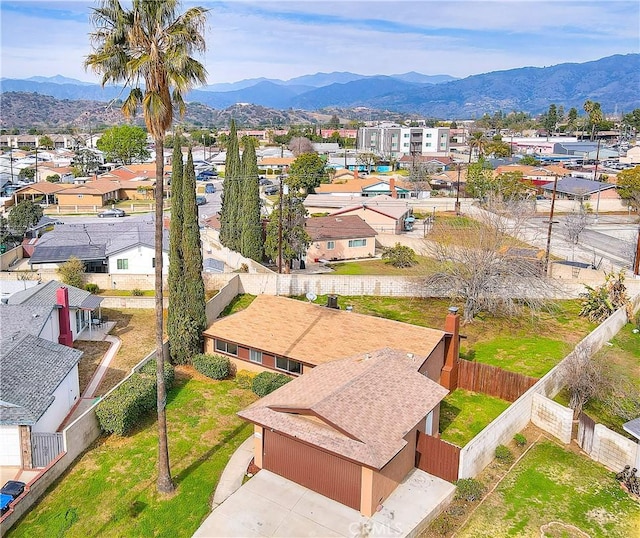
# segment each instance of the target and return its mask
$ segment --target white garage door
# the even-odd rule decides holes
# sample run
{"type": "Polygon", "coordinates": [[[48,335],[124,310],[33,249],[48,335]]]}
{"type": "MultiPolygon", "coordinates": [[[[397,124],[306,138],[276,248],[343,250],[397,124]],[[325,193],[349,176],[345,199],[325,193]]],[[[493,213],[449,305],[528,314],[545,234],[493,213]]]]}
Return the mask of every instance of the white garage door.
{"type": "Polygon", "coordinates": [[[0,426],[0,465],[5,466],[21,466],[19,427],[17,426],[0,426]]]}

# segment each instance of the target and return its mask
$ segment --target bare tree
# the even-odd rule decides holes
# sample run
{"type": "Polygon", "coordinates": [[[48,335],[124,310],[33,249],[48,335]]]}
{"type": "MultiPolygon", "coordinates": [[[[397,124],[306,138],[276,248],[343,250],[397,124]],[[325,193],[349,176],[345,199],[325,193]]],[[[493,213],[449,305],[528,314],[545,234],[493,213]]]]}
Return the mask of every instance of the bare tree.
{"type": "Polygon", "coordinates": [[[556,286],[545,274],[536,249],[522,248],[514,239],[522,236],[521,229],[531,212],[532,204],[527,201],[506,201],[494,202],[490,199],[486,205],[494,211],[476,210],[476,220],[466,220],[464,225],[455,233],[443,232],[437,222],[431,236],[436,240],[426,242],[426,254],[439,262],[439,269],[427,279],[426,284],[433,293],[464,303],[463,322],[471,322],[479,312],[487,312],[496,315],[514,315],[524,306],[539,311],[556,292],[556,286]]]}
{"type": "Polygon", "coordinates": [[[564,230],[568,242],[575,246],[578,243],[580,235],[584,230],[588,223],[587,216],[582,205],[580,210],[567,215],[564,221],[564,230]]]}
{"type": "Polygon", "coordinates": [[[375,153],[371,152],[361,152],[363,153],[358,153],[356,159],[357,163],[362,165],[366,167],[368,173],[370,173],[372,169],[378,161],[379,157],[375,153]]]}
{"type": "Polygon", "coordinates": [[[562,367],[562,378],[565,386],[569,392],[569,406],[574,412],[574,417],[577,418],[589,400],[605,393],[607,382],[603,363],[592,356],[590,345],[578,345],[574,350],[565,360],[562,367]]]}
{"type": "Polygon", "coordinates": [[[293,137],[288,146],[289,150],[297,157],[302,154],[307,153],[314,153],[313,145],[311,141],[307,138],[303,137],[293,137]]]}

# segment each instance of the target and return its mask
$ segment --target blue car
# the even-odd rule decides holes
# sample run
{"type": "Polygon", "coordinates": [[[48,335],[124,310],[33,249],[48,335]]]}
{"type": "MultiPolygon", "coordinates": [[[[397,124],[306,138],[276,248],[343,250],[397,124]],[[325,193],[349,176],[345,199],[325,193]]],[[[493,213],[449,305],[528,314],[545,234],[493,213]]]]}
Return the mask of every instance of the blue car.
{"type": "Polygon", "coordinates": [[[214,193],[216,192],[215,185],[212,183],[207,183],[205,186],[205,193],[210,194],[214,193]]]}

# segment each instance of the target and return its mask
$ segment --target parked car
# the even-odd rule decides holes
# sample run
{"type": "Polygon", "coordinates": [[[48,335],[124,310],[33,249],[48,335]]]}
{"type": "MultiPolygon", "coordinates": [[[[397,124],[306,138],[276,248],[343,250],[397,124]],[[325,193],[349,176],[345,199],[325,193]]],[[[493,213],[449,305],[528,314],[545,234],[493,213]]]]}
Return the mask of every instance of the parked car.
{"type": "Polygon", "coordinates": [[[218,173],[215,171],[205,170],[201,172],[196,176],[196,180],[201,181],[207,181],[212,179],[213,178],[218,176],[218,173]]]}
{"type": "Polygon", "coordinates": [[[267,186],[264,190],[265,195],[274,195],[278,193],[279,191],[279,187],[276,185],[269,185],[271,186],[267,186]]]}
{"type": "Polygon", "coordinates": [[[259,185],[264,186],[272,185],[274,184],[273,181],[270,180],[263,177],[259,179],[259,185]]]}
{"type": "Polygon", "coordinates": [[[98,217],[102,218],[109,217],[122,217],[126,216],[125,210],[114,208],[111,209],[108,209],[98,213],[98,217]]]}
{"type": "Polygon", "coordinates": [[[205,205],[207,202],[207,200],[205,196],[203,196],[199,195],[201,196],[196,196],[196,205],[205,205]]]}
{"type": "Polygon", "coordinates": [[[205,186],[205,193],[210,194],[214,193],[216,192],[215,185],[212,183],[207,183],[205,186]]]}

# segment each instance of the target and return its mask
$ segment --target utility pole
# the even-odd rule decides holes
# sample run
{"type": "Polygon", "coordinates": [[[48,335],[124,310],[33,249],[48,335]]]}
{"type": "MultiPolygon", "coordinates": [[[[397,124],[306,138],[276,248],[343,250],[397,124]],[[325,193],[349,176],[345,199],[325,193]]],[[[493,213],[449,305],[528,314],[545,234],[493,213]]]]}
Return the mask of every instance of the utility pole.
{"type": "MultiPolygon", "coordinates": [[[[593,180],[598,182],[597,169],[598,171],[599,157],[600,145],[601,139],[598,139],[597,144],[596,162],[595,163],[593,180]]],[[[595,221],[598,222],[599,214],[599,207],[601,190],[599,185],[598,187],[597,199],[596,210],[595,221]]]]}
{"type": "Polygon", "coordinates": [[[549,220],[546,249],[545,256],[544,270],[545,274],[548,274],[549,265],[550,249],[552,228],[553,222],[554,208],[556,196],[557,182],[558,178],[557,173],[554,177],[554,184],[550,211],[549,220]]]}
{"type": "Polygon", "coordinates": [[[461,168],[461,163],[457,163],[457,182],[456,197],[455,208],[456,216],[460,216],[460,203],[459,198],[460,190],[461,168]]]}
{"type": "Polygon", "coordinates": [[[278,240],[278,273],[281,274],[282,272],[282,255],[283,227],[283,183],[282,176],[279,176],[280,183],[279,192],[279,217],[278,240]]]}

